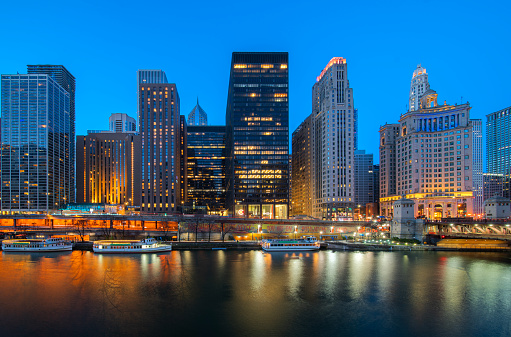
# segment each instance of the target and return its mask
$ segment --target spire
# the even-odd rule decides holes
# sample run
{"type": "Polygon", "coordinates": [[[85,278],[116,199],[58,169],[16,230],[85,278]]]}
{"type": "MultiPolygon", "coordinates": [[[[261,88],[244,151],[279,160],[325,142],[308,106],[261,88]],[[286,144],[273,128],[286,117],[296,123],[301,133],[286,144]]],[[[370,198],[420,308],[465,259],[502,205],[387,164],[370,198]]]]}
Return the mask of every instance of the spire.
{"type": "Polygon", "coordinates": [[[199,104],[199,100],[197,95],[197,107],[199,104]]]}

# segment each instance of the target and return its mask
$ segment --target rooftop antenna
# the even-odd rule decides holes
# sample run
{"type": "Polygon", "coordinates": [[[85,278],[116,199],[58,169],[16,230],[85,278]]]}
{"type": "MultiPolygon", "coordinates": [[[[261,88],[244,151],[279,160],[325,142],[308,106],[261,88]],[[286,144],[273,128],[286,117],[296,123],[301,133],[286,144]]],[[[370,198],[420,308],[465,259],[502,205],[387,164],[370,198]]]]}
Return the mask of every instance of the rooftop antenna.
{"type": "Polygon", "coordinates": [[[461,95],[461,103],[459,104],[463,104],[463,97],[461,95]]]}

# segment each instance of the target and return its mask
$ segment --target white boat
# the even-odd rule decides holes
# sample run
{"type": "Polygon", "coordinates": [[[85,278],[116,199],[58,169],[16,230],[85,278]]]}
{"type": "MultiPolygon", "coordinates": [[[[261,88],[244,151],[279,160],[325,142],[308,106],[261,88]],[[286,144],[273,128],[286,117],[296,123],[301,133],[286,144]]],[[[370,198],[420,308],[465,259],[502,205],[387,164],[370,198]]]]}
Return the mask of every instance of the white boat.
{"type": "Polygon", "coordinates": [[[291,240],[289,239],[268,239],[262,241],[262,249],[269,252],[274,251],[314,251],[320,249],[320,242],[314,237],[310,236],[302,239],[291,240]]]}
{"type": "Polygon", "coordinates": [[[2,243],[2,250],[8,252],[49,252],[72,251],[72,243],[71,243],[60,238],[47,238],[45,239],[24,239],[4,240],[2,243]]]}
{"type": "Polygon", "coordinates": [[[145,253],[166,252],[172,250],[172,244],[164,244],[159,242],[153,238],[147,238],[142,240],[108,240],[94,241],[93,246],[93,251],[96,253],[145,253]]]}

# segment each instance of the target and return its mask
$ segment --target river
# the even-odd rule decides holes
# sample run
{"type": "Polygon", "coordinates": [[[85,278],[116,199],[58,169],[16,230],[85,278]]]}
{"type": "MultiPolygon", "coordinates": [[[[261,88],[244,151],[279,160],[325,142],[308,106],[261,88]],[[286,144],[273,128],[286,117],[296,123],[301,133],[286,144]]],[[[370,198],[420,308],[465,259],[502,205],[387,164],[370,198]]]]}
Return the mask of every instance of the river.
{"type": "Polygon", "coordinates": [[[302,336],[511,336],[511,255],[506,253],[416,252],[338,252],[325,250],[317,252],[293,254],[252,251],[175,251],[163,254],[125,255],[103,255],[79,251],[46,254],[0,253],[0,336],[302,336]]]}

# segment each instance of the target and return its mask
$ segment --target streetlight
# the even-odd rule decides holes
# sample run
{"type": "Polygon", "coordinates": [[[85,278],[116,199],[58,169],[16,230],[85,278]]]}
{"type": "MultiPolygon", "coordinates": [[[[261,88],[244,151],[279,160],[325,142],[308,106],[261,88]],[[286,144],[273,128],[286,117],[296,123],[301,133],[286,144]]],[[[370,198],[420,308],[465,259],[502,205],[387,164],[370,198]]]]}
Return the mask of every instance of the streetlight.
{"type": "Polygon", "coordinates": [[[297,225],[295,225],[295,227],[294,234],[296,240],[297,226],[297,225]]]}

